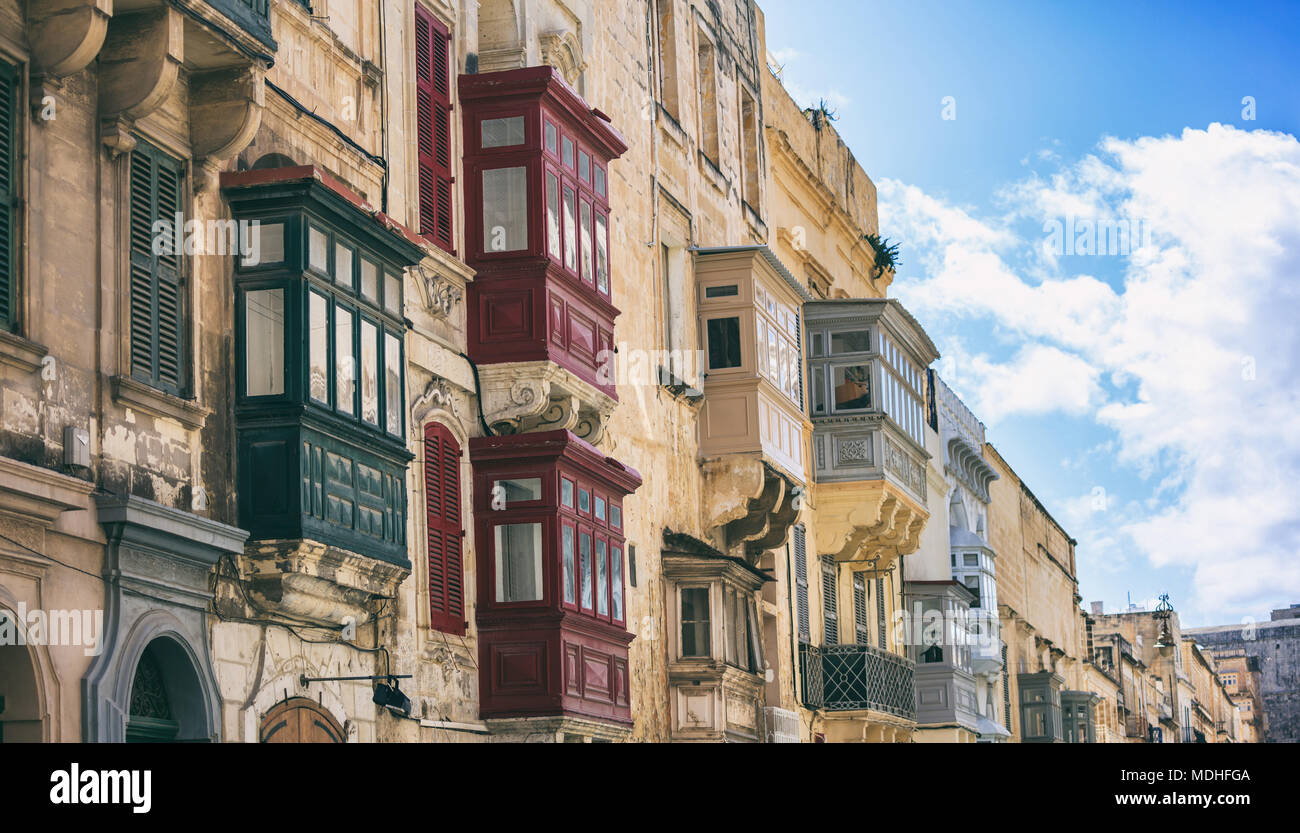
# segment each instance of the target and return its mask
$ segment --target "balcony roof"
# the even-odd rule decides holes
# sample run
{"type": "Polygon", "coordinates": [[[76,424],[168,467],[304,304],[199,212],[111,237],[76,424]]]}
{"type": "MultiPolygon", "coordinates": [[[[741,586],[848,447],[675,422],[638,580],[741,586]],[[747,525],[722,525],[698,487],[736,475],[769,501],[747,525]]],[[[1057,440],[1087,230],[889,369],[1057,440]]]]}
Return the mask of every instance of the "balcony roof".
{"type": "Polygon", "coordinates": [[[843,298],[811,301],[805,305],[805,317],[809,325],[816,319],[850,318],[858,314],[864,314],[887,321],[900,337],[905,339],[923,366],[927,366],[940,357],[940,353],[919,322],[896,298],[843,298]]]}
{"type": "Polygon", "coordinates": [[[768,246],[760,245],[745,245],[726,247],[694,247],[690,249],[699,257],[704,257],[745,252],[754,252],[760,254],[773,269],[796,293],[802,301],[809,302],[814,300],[813,296],[785,266],[768,246]]]}

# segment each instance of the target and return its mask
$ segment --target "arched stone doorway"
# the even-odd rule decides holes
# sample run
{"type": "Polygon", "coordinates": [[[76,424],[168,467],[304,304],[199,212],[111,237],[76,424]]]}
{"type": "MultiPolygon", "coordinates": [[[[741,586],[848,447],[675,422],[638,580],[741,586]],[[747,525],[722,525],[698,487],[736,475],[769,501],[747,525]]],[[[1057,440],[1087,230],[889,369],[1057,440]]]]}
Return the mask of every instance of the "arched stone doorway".
{"type": "Polygon", "coordinates": [[[344,730],[330,714],[318,704],[306,698],[294,697],[282,702],[271,709],[262,722],[259,734],[259,743],[342,743],[345,739],[344,730]]]}
{"type": "Polygon", "coordinates": [[[45,739],[44,725],[41,717],[40,696],[37,684],[35,664],[28,648],[21,645],[2,645],[0,649],[0,742],[39,742],[45,739]]]}
{"type": "Polygon", "coordinates": [[[125,730],[125,741],[132,742],[209,741],[209,722],[204,692],[188,654],[177,641],[167,636],[159,636],[147,645],[136,666],[129,698],[129,713],[125,730]]]}

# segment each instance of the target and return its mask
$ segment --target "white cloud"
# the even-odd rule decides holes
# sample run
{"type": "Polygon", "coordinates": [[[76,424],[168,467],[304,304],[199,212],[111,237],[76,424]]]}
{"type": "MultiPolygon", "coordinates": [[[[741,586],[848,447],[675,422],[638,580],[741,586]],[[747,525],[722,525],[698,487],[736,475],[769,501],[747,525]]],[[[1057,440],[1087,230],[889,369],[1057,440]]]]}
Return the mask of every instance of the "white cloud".
{"type": "Polygon", "coordinates": [[[1192,609],[1221,620],[1300,598],[1300,334],[1300,143],[1292,136],[1262,131],[1246,132],[1218,124],[1173,136],[1103,140],[1097,152],[1047,177],[1032,176],[999,192],[1009,213],[986,220],[891,179],[880,182],[881,227],[914,252],[894,285],[901,299],[934,328],[973,318],[1014,339],[1013,356],[1001,365],[982,356],[964,359],[970,372],[963,389],[990,423],[1014,414],[1085,413],[1115,432],[1117,460],[1153,481],[1148,504],[1095,530],[1095,541],[1120,535],[1154,566],[1180,566],[1194,575],[1192,609]],[[1154,228],[1153,244],[1127,259],[1115,284],[1069,269],[1095,260],[1049,256],[1034,233],[1040,221],[1070,214],[1137,218],[1154,228]]]}

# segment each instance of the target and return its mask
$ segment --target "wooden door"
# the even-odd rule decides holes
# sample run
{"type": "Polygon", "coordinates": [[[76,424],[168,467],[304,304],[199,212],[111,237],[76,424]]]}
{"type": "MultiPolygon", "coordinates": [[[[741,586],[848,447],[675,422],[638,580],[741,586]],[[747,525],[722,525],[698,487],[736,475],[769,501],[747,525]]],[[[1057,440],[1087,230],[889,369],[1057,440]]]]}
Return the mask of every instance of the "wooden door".
{"type": "Polygon", "coordinates": [[[274,707],[261,722],[260,743],[342,743],[345,735],[336,720],[316,703],[306,698],[291,698],[274,707]]]}

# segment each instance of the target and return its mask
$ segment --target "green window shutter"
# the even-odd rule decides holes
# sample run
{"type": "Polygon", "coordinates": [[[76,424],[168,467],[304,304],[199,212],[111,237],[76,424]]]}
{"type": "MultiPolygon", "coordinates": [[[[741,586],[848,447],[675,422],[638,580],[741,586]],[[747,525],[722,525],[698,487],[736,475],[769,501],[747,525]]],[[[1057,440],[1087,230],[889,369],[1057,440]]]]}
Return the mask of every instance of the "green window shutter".
{"type": "Polygon", "coordinates": [[[16,169],[16,136],[18,120],[18,95],[17,76],[12,67],[6,64],[0,64],[0,328],[7,330],[14,325],[16,317],[15,293],[14,208],[16,169]]]}
{"type": "Polygon", "coordinates": [[[181,271],[181,253],[171,250],[175,245],[154,247],[154,222],[165,219],[172,229],[181,209],[182,163],[141,142],[131,155],[130,180],[130,336],[131,370],[134,377],[167,392],[181,394],[185,383],[184,336],[185,305],[181,271]]]}
{"type": "Polygon", "coordinates": [[[823,597],[824,645],[839,645],[838,620],[838,588],[837,584],[838,572],[834,561],[828,558],[823,558],[823,597]]]}

